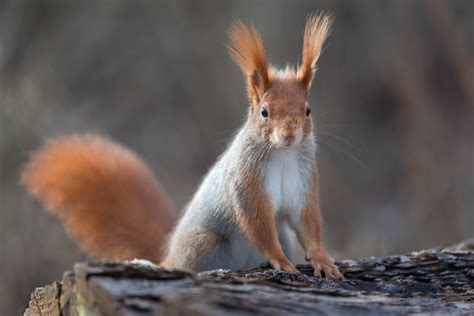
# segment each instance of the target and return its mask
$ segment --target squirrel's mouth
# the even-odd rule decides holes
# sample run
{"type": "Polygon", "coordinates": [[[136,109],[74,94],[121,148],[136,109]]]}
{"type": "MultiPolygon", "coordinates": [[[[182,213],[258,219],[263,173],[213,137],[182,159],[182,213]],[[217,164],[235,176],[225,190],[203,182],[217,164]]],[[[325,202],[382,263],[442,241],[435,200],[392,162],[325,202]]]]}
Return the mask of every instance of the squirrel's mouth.
{"type": "Polygon", "coordinates": [[[272,138],[272,142],[276,148],[291,148],[295,147],[302,142],[302,133],[288,134],[277,134],[275,132],[272,138]]]}

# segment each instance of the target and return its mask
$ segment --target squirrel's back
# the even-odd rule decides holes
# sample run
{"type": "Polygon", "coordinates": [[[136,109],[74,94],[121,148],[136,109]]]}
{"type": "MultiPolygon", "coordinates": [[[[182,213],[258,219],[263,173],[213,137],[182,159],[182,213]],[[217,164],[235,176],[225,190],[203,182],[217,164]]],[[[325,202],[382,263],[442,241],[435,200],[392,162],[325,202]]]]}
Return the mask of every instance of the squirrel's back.
{"type": "Polygon", "coordinates": [[[81,246],[91,254],[102,258],[115,259],[146,258],[158,263],[164,255],[164,247],[168,235],[175,225],[177,214],[167,196],[148,168],[135,154],[121,146],[99,136],[87,135],[63,137],[48,141],[45,146],[33,155],[24,170],[21,180],[31,193],[41,200],[51,212],[59,216],[69,231],[79,242],[81,246]]]}

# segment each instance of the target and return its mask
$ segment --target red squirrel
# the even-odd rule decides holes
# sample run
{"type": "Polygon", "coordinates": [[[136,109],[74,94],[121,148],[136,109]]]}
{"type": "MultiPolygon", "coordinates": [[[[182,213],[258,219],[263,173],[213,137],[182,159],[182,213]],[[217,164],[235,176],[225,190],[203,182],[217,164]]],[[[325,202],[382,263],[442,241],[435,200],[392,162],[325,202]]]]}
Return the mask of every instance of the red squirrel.
{"type": "Polygon", "coordinates": [[[60,217],[68,230],[89,254],[107,259],[130,259],[135,257],[148,259],[165,268],[194,272],[221,268],[236,269],[249,268],[268,260],[276,270],[298,272],[290,261],[291,251],[287,228],[293,230],[312,264],[316,275],[323,271],[326,277],[335,278],[341,277],[341,273],[321,244],[321,217],[318,193],[318,171],[315,158],[316,146],[310,107],[307,100],[323,45],[330,33],[332,17],[322,14],[309,16],[305,26],[301,66],[295,68],[278,69],[268,64],[260,35],[255,29],[238,22],[231,26],[229,52],[245,77],[249,102],[247,120],[228,147],[209,171],[179,219],[173,205],[146,165],[131,151],[100,136],[70,136],[49,140],[44,147],[32,155],[22,174],[22,183],[52,212],[60,217]]]}

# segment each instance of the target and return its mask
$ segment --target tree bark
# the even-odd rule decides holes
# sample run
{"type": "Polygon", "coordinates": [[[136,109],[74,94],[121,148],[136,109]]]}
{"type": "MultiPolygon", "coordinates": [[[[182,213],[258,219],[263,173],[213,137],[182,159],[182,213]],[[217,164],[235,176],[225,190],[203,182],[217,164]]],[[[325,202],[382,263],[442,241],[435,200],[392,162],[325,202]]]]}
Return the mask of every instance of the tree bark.
{"type": "Polygon", "coordinates": [[[193,315],[252,314],[256,313],[276,315],[281,314],[407,314],[428,313],[465,314],[474,313],[474,239],[445,249],[432,249],[389,257],[337,261],[338,265],[345,278],[341,280],[330,280],[312,276],[313,270],[310,265],[298,265],[299,275],[274,270],[266,263],[253,269],[240,271],[218,270],[192,274],[179,271],[168,271],[142,260],[107,262],[77,263],[72,272],[66,272],[61,282],[35,289],[24,315],[148,315],[189,314],[193,315]]]}

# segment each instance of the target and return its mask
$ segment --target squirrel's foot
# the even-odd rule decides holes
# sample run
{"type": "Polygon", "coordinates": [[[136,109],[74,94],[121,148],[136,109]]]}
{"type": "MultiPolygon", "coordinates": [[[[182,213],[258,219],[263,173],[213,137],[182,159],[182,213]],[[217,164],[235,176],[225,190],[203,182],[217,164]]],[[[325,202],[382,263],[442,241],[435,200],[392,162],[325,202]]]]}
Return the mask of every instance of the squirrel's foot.
{"type": "Polygon", "coordinates": [[[300,273],[289,260],[288,258],[284,257],[285,258],[280,258],[270,259],[270,262],[274,269],[277,270],[281,270],[292,273],[300,273]]]}
{"type": "Polygon", "coordinates": [[[326,278],[330,278],[334,279],[335,278],[339,279],[344,277],[343,276],[336,265],[334,263],[334,259],[330,256],[322,249],[314,249],[316,250],[309,251],[306,257],[307,260],[310,261],[314,269],[314,276],[321,276],[321,271],[323,271],[326,277],[326,278]]]}

